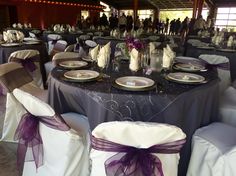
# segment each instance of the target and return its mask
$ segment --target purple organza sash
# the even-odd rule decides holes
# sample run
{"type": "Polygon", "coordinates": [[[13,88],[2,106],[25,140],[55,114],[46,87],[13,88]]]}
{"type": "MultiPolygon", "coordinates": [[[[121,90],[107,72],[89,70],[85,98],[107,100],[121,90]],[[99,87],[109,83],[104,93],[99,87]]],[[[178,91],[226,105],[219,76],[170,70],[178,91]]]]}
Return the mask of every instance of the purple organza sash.
{"type": "Polygon", "coordinates": [[[53,39],[49,37],[48,36],[48,41],[51,41],[53,46],[54,45],[55,45],[59,39],[53,39]]]}
{"type": "Polygon", "coordinates": [[[21,63],[24,68],[28,71],[30,72],[34,72],[37,68],[37,65],[36,67],[35,62],[39,62],[40,60],[40,59],[39,55],[37,55],[24,59],[13,57],[10,58],[10,61],[12,61],[16,62],[21,63]]]}
{"type": "Polygon", "coordinates": [[[23,167],[24,163],[24,161],[34,161],[37,168],[43,165],[43,142],[39,132],[39,123],[42,123],[47,126],[54,129],[62,131],[67,131],[71,128],[63,121],[62,117],[56,115],[52,117],[38,117],[33,115],[29,113],[25,113],[22,117],[16,130],[14,138],[15,140],[19,140],[17,151],[17,165],[19,169],[23,167]],[[29,158],[25,159],[27,148],[31,148],[33,156],[33,158],[29,158]]]}
{"type": "Polygon", "coordinates": [[[213,67],[216,67],[223,70],[230,70],[230,66],[229,62],[216,64],[211,64],[204,60],[200,58],[198,59],[205,64],[205,65],[213,67]]]}
{"type": "Polygon", "coordinates": [[[186,140],[184,139],[171,142],[162,144],[155,145],[145,149],[143,148],[137,148],[130,146],[123,145],[102,139],[92,136],[92,149],[108,152],[118,152],[116,154],[106,160],[105,164],[106,176],[117,176],[121,175],[128,176],[164,176],[162,168],[162,164],[160,159],[155,155],[155,153],[168,154],[178,153],[184,144],[186,140]]]}

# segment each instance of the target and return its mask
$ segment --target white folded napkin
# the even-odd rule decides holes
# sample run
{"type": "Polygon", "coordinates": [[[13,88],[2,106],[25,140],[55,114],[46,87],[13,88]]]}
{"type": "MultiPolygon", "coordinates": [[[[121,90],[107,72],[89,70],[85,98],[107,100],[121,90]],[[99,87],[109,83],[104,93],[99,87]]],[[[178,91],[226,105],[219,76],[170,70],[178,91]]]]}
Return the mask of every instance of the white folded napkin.
{"type": "Polygon", "coordinates": [[[151,54],[155,49],[156,48],[154,42],[150,42],[149,45],[149,52],[150,56],[151,54]]]}
{"type": "Polygon", "coordinates": [[[16,31],[16,37],[17,41],[22,42],[23,42],[24,38],[24,34],[22,32],[18,31],[16,31]]]}
{"type": "Polygon", "coordinates": [[[110,54],[111,53],[110,49],[111,51],[110,46],[110,42],[108,43],[103,47],[100,49],[97,59],[97,63],[99,67],[104,68],[109,64],[110,54]]]}
{"type": "Polygon", "coordinates": [[[17,26],[17,24],[15,22],[12,26],[14,27],[12,28],[16,28],[17,26]]]}
{"type": "Polygon", "coordinates": [[[227,47],[232,47],[233,45],[234,40],[233,36],[230,36],[227,42],[227,47]]]}
{"type": "Polygon", "coordinates": [[[28,25],[29,28],[32,28],[32,26],[30,22],[28,25]]]}
{"type": "Polygon", "coordinates": [[[110,36],[113,36],[113,30],[110,31],[110,36]]]}
{"type": "Polygon", "coordinates": [[[217,44],[216,43],[217,34],[216,34],[212,37],[211,41],[213,44],[217,44]]]}
{"type": "Polygon", "coordinates": [[[124,39],[126,36],[127,38],[127,31],[125,30],[123,34],[124,39]]]}
{"type": "Polygon", "coordinates": [[[24,23],[24,28],[28,28],[28,24],[24,23]]]}
{"type": "Polygon", "coordinates": [[[93,61],[96,61],[97,59],[99,47],[99,45],[97,45],[97,46],[89,51],[89,55],[90,55],[93,61]]]}
{"type": "Polygon", "coordinates": [[[64,25],[61,25],[60,30],[60,32],[64,32],[65,30],[63,26],[64,25]]]}
{"type": "Polygon", "coordinates": [[[130,53],[130,60],[129,69],[133,71],[138,71],[139,69],[139,52],[134,48],[133,48],[130,53]]]}
{"type": "Polygon", "coordinates": [[[18,23],[17,26],[18,28],[22,29],[22,27],[23,27],[21,23],[18,23]]]}
{"type": "Polygon", "coordinates": [[[166,68],[170,68],[171,64],[172,64],[175,57],[175,51],[174,53],[168,44],[167,47],[163,49],[163,67],[166,68]]]}

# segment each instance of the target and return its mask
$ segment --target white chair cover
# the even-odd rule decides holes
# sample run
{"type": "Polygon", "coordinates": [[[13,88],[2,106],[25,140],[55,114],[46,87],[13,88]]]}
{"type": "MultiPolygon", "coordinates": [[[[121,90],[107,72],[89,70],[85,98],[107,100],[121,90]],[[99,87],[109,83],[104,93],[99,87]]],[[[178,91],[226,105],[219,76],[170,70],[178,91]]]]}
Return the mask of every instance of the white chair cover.
{"type": "Polygon", "coordinates": [[[80,39],[85,41],[86,40],[90,39],[90,36],[88,35],[80,35],[79,38],[80,39]]]}
{"type": "Polygon", "coordinates": [[[49,74],[56,65],[55,64],[56,62],[55,61],[61,60],[72,59],[74,60],[79,58],[79,53],[73,52],[61,52],[57,53],[53,56],[52,61],[50,61],[44,64],[44,65],[46,72],[47,77],[49,74]]]}
{"type": "Polygon", "coordinates": [[[34,84],[32,79],[31,77],[23,67],[19,64],[14,62],[4,64],[0,65],[0,81],[3,87],[4,86],[6,90],[7,88],[6,103],[6,109],[3,128],[1,141],[16,142],[14,139],[14,135],[19,122],[24,112],[24,110],[20,104],[13,95],[12,92],[14,88],[19,88],[28,92],[29,92],[45,101],[46,101],[46,99],[47,91],[45,91],[41,89],[34,84]]]}
{"type": "Polygon", "coordinates": [[[50,54],[55,44],[55,41],[57,41],[61,39],[62,37],[60,35],[56,34],[48,34],[47,38],[48,40],[48,53],[50,54]]]}
{"type": "Polygon", "coordinates": [[[219,67],[217,67],[218,76],[220,79],[220,94],[221,94],[229,87],[231,83],[230,66],[229,60],[226,56],[212,55],[203,54],[198,57],[203,60],[209,64],[212,65],[222,64],[226,64],[228,65],[228,69],[223,69],[219,67]]]}
{"type": "MultiPolygon", "coordinates": [[[[94,137],[103,139],[120,144],[124,145],[133,146],[137,148],[148,148],[154,145],[170,142],[183,139],[187,136],[182,132],[182,130],[174,126],[163,124],[156,123],[134,122],[124,121],[120,122],[114,121],[116,122],[109,122],[103,123],[97,126],[92,132],[92,134],[94,137]]],[[[104,164],[107,159],[116,154],[117,153],[111,152],[100,151],[92,149],[90,153],[90,158],[92,163],[91,176],[106,176],[104,164]]],[[[179,156],[179,154],[153,154],[158,156],[162,163],[163,172],[165,176],[177,176],[179,156]]]]}
{"type": "Polygon", "coordinates": [[[94,36],[103,36],[103,32],[97,31],[98,32],[94,32],[94,36]]]}
{"type": "Polygon", "coordinates": [[[222,95],[220,101],[220,117],[222,122],[233,126],[236,127],[236,89],[233,87],[231,86],[227,88],[222,95]]]}
{"type": "MultiPolygon", "coordinates": [[[[42,123],[40,123],[39,128],[39,132],[41,136],[43,143],[43,165],[36,170],[34,161],[25,161],[24,166],[23,172],[22,176],[53,176],[51,175],[60,176],[89,176],[89,148],[86,137],[89,131],[89,127],[88,122],[84,116],[78,114],[72,113],[62,114],[62,117],[70,118],[71,117],[77,120],[78,128],[81,132],[78,132],[72,129],[68,131],[62,131],[54,129],[48,127],[42,123]]],[[[54,116],[55,114],[54,110],[47,104],[41,101],[35,97],[19,89],[14,89],[13,93],[20,103],[21,102],[25,109],[30,113],[35,116],[54,116]]],[[[26,157],[32,155],[32,151],[28,149],[27,152],[26,157]]]]}
{"type": "Polygon", "coordinates": [[[71,44],[73,45],[68,45],[64,51],[67,52],[73,52],[74,50],[75,44],[71,44]]]}
{"type": "Polygon", "coordinates": [[[44,89],[42,77],[40,66],[40,55],[39,51],[35,50],[27,49],[29,50],[19,50],[12,53],[9,58],[9,62],[15,61],[14,60],[15,58],[19,59],[24,60],[30,59],[35,57],[36,58],[39,60],[34,61],[34,63],[36,66],[36,70],[35,70],[32,72],[27,70],[32,77],[36,85],[40,87],[42,89],[44,89]]]}
{"type": "Polygon", "coordinates": [[[64,40],[58,40],[54,46],[51,53],[49,54],[53,56],[55,54],[59,52],[64,52],[64,50],[65,50],[67,46],[67,42],[64,40]]]}
{"type": "Polygon", "coordinates": [[[31,32],[29,32],[29,36],[32,38],[37,38],[35,34],[31,32]]]}
{"type": "Polygon", "coordinates": [[[192,143],[192,152],[190,161],[188,169],[187,176],[231,176],[236,175],[236,169],[235,165],[236,157],[236,128],[226,124],[222,123],[213,123],[208,126],[198,129],[193,136],[192,143]]]}

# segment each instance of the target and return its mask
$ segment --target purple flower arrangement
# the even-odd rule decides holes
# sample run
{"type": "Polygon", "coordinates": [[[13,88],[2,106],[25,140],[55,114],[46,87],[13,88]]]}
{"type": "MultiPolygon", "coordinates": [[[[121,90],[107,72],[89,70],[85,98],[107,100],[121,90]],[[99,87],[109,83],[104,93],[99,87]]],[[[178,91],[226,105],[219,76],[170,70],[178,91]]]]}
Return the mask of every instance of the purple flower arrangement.
{"type": "Polygon", "coordinates": [[[132,37],[128,37],[126,40],[126,44],[129,51],[130,51],[134,48],[140,52],[141,51],[145,49],[145,44],[141,41],[138,39],[136,39],[132,37]]]}

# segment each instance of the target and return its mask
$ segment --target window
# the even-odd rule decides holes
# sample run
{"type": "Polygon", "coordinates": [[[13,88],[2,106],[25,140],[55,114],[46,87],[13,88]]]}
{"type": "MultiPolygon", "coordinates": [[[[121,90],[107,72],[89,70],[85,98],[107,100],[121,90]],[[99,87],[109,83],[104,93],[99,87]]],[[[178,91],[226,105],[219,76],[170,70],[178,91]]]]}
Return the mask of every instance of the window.
{"type": "Polygon", "coordinates": [[[153,14],[154,14],[153,10],[138,10],[138,13],[139,19],[143,20],[147,18],[151,18],[149,17],[153,18],[153,14]]]}
{"type": "Polygon", "coordinates": [[[225,8],[226,7],[222,8],[218,8],[217,10],[217,13],[215,25],[216,27],[221,29],[223,28],[230,29],[232,31],[236,29],[236,7],[229,8],[225,8]]]}

